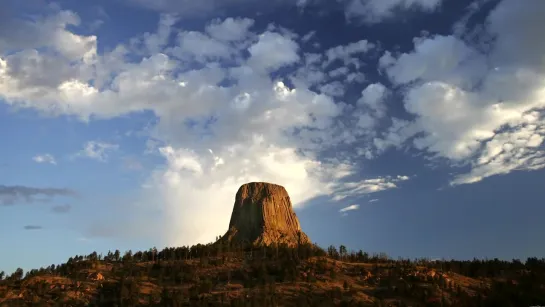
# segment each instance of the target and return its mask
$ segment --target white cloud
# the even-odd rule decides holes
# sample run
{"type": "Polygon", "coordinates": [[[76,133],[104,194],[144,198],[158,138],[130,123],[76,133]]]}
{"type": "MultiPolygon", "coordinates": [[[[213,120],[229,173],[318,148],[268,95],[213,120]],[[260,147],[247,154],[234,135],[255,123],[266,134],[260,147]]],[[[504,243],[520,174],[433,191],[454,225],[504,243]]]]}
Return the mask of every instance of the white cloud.
{"type": "Polygon", "coordinates": [[[351,83],[352,82],[359,83],[363,83],[366,79],[365,75],[363,73],[359,72],[353,72],[349,74],[348,73],[346,80],[351,83]]]}
{"type": "Polygon", "coordinates": [[[285,66],[295,63],[299,60],[298,50],[299,48],[295,41],[278,33],[268,31],[258,36],[260,37],[257,42],[248,48],[248,50],[251,56],[248,62],[250,66],[258,70],[273,71],[285,66]]]}
{"type": "Polygon", "coordinates": [[[477,182],[492,175],[505,174],[515,170],[531,170],[545,167],[545,153],[537,148],[543,143],[545,129],[545,125],[541,122],[539,125],[533,124],[525,124],[509,131],[496,133],[493,138],[485,143],[484,148],[475,161],[472,161],[472,169],[470,173],[458,175],[452,183],[453,185],[477,182]]]}
{"type": "Polygon", "coordinates": [[[332,63],[337,60],[342,60],[345,65],[352,64],[359,68],[359,61],[355,56],[366,53],[371,50],[376,46],[366,40],[360,40],[360,41],[352,43],[342,46],[338,46],[328,49],[325,54],[328,60],[323,63],[322,67],[326,67],[332,63]]]}
{"type": "Polygon", "coordinates": [[[347,67],[342,66],[342,67],[337,68],[330,71],[328,73],[330,77],[334,78],[348,74],[349,70],[347,67]]]}
{"type": "Polygon", "coordinates": [[[393,177],[386,176],[388,177],[383,177],[371,179],[367,179],[353,182],[347,181],[340,183],[334,183],[330,186],[332,186],[333,196],[333,200],[338,201],[344,199],[348,197],[352,197],[379,192],[385,190],[397,188],[396,183],[410,179],[406,176],[401,176],[393,177]]]}
{"type": "Polygon", "coordinates": [[[295,74],[291,78],[292,82],[297,86],[311,87],[311,86],[320,84],[328,80],[328,76],[324,72],[321,66],[324,56],[318,53],[307,53],[303,55],[303,59],[304,65],[300,66],[295,74]]]}
{"type": "Polygon", "coordinates": [[[307,43],[309,41],[315,36],[316,32],[317,31],[310,31],[310,32],[304,35],[301,39],[302,42],[307,43]]]}
{"type": "Polygon", "coordinates": [[[343,45],[339,45],[328,49],[323,53],[307,53],[303,54],[303,59],[304,65],[299,66],[296,72],[290,79],[298,86],[303,86],[308,87],[318,85],[321,91],[331,96],[342,96],[345,91],[346,86],[351,83],[361,83],[366,80],[365,75],[361,72],[361,68],[363,61],[362,56],[375,48],[375,44],[371,43],[366,40],[361,40],[356,42],[343,45]],[[339,60],[342,64],[339,66],[332,64],[339,60]],[[331,68],[328,73],[325,72],[331,68]]]}
{"type": "Polygon", "coordinates": [[[351,205],[346,207],[339,210],[340,213],[344,213],[348,211],[358,210],[360,206],[357,204],[353,204],[355,205],[351,205]]]}
{"type": "Polygon", "coordinates": [[[114,144],[107,143],[95,141],[88,141],[82,150],[76,154],[76,157],[84,157],[97,160],[103,162],[107,161],[109,152],[116,151],[119,147],[118,145],[114,144]]]}
{"type": "Polygon", "coordinates": [[[385,115],[386,107],[384,104],[384,101],[388,94],[388,90],[385,86],[380,83],[374,83],[369,85],[363,90],[361,94],[362,94],[361,98],[357,102],[358,104],[367,106],[369,108],[373,111],[377,117],[381,117],[385,115]]]}
{"type": "Polygon", "coordinates": [[[233,48],[226,44],[225,42],[217,40],[203,33],[194,31],[180,32],[178,36],[179,45],[172,49],[172,54],[179,58],[184,60],[189,58],[193,58],[203,62],[210,59],[216,59],[229,58],[234,51],[233,48]]]}
{"type": "MultiPolygon", "coordinates": [[[[371,137],[375,135],[377,126],[380,121],[386,114],[387,106],[386,108],[385,99],[389,94],[389,90],[380,83],[374,83],[368,85],[361,93],[361,97],[356,102],[356,109],[352,112],[352,116],[356,119],[356,127],[360,129],[358,133],[359,136],[364,135],[371,137]]],[[[370,157],[373,153],[366,148],[366,157],[370,157]]],[[[368,143],[372,143],[373,139],[368,139],[368,143]]]]}
{"type": "Polygon", "coordinates": [[[235,193],[239,186],[249,181],[266,181],[283,185],[288,190],[291,200],[296,208],[313,197],[330,193],[327,182],[330,178],[323,176],[322,166],[317,161],[299,157],[294,148],[284,148],[268,145],[261,140],[257,139],[249,143],[214,150],[213,154],[169,147],[159,149],[168,161],[166,169],[157,171],[149,183],[153,188],[149,198],[160,198],[168,215],[163,222],[166,227],[171,230],[165,239],[172,244],[187,244],[207,241],[226,231],[228,224],[235,193]],[[186,205],[180,205],[182,201],[186,205]]]}
{"type": "MultiPolygon", "coordinates": [[[[454,165],[468,165],[471,171],[456,175],[452,184],[472,183],[493,175],[545,167],[545,159],[541,148],[545,130],[540,112],[545,106],[545,75],[543,57],[545,46],[539,36],[543,27],[544,2],[535,1],[521,7],[516,1],[503,0],[489,17],[485,32],[497,38],[485,52],[478,46],[454,35],[428,36],[414,39],[414,50],[403,53],[386,52],[378,63],[396,89],[404,94],[403,107],[417,119],[412,121],[393,118],[391,127],[379,135],[375,129],[377,121],[385,112],[384,99],[388,92],[382,84],[371,84],[362,93],[360,104],[368,108],[369,112],[357,110],[335,100],[345,91],[345,82],[362,82],[366,77],[361,73],[362,59],[376,46],[365,40],[332,48],[323,53],[302,54],[292,34],[272,28],[263,33],[252,33],[253,21],[246,19],[214,20],[203,32],[174,30],[177,16],[162,16],[157,31],[116,47],[112,51],[96,54],[97,37],[73,34],[68,28],[80,21],[74,13],[57,11],[53,16],[24,24],[34,42],[1,37],[0,46],[0,97],[11,105],[35,109],[53,115],[73,115],[85,120],[110,118],[148,110],[158,118],[149,133],[157,143],[149,149],[167,162],[158,168],[144,185],[142,212],[161,203],[165,244],[176,245],[209,241],[226,229],[235,191],[240,184],[257,179],[286,185],[296,207],[317,196],[324,195],[340,200],[395,188],[409,177],[403,176],[383,177],[360,180],[351,178],[356,174],[355,154],[371,158],[391,147],[400,148],[407,144],[434,157],[448,159],[454,165]],[[321,160],[320,154],[338,144],[350,144],[361,138],[369,138],[368,144],[353,153],[338,152],[339,158],[334,162],[321,160]],[[287,76],[293,86],[270,78],[269,73],[288,66],[296,67],[296,73],[287,76]],[[217,61],[234,58],[229,67],[220,66],[217,61]],[[166,42],[174,35],[178,39],[172,49],[166,42]],[[326,95],[311,90],[312,85],[324,91],[326,95]]],[[[361,2],[373,18],[391,16],[394,7],[423,4],[423,8],[434,9],[439,1],[361,2]]],[[[103,161],[117,145],[90,141],[79,154],[103,161]]]]}
{"type": "Polygon", "coordinates": [[[373,199],[369,200],[369,203],[371,203],[379,201],[379,199],[373,199]]]}
{"type": "Polygon", "coordinates": [[[42,155],[37,155],[32,158],[35,162],[40,163],[47,163],[56,165],[57,164],[55,158],[50,154],[40,154],[42,155]]]}
{"type": "Polygon", "coordinates": [[[385,19],[393,17],[397,9],[409,10],[414,9],[425,11],[432,11],[438,8],[442,2],[442,0],[346,0],[346,14],[348,18],[354,18],[361,19],[365,22],[370,23],[377,23],[385,19]]]}
{"type": "Polygon", "coordinates": [[[503,0],[488,16],[485,31],[480,34],[485,41],[491,35],[495,36],[495,41],[488,45],[486,52],[482,52],[482,46],[468,43],[456,36],[437,36],[415,39],[415,51],[395,56],[387,52],[380,62],[392,82],[407,89],[404,101],[405,109],[416,116],[416,120],[388,134],[391,141],[384,138],[375,140],[378,147],[398,146],[411,137],[414,148],[429,152],[435,157],[447,158],[455,165],[471,165],[470,173],[459,174],[451,184],[473,183],[495,174],[505,174],[515,170],[531,170],[544,167],[541,147],[544,121],[540,114],[545,108],[545,63],[543,57],[545,46],[539,38],[541,29],[545,28],[545,21],[541,17],[545,10],[545,2],[531,1],[525,6],[519,6],[517,1],[503,0]],[[413,138],[419,131],[424,134],[413,138]]]}
{"type": "Polygon", "coordinates": [[[206,31],[212,38],[223,41],[236,42],[241,41],[245,39],[251,34],[248,30],[254,25],[254,20],[247,18],[230,18],[230,17],[223,20],[217,19],[213,21],[206,27],[206,31]]]}
{"type": "MultiPolygon", "coordinates": [[[[147,151],[163,158],[166,164],[156,168],[144,187],[138,204],[130,204],[135,219],[118,226],[108,222],[104,231],[97,225],[92,227],[94,234],[135,232],[139,234],[159,228],[165,245],[189,244],[211,240],[226,230],[235,192],[244,182],[260,180],[282,184],[287,188],[296,208],[317,196],[328,195],[336,200],[395,188],[400,179],[387,177],[360,181],[347,181],[347,177],[356,174],[356,166],[350,158],[325,161],[319,155],[339,142],[352,142],[356,138],[338,118],[348,110],[346,105],[335,101],[333,97],[312,91],[302,76],[292,87],[270,77],[269,72],[289,65],[300,66],[299,48],[291,35],[271,29],[263,33],[246,33],[241,43],[231,44],[237,31],[223,32],[212,26],[205,32],[175,32],[175,17],[162,17],[156,34],[147,34],[96,56],[92,62],[83,60],[85,55],[75,62],[31,49],[0,57],[0,97],[9,104],[34,109],[53,115],[73,115],[88,122],[97,118],[113,118],[137,112],[149,111],[155,115],[154,125],[147,130],[151,140],[147,151]],[[156,226],[146,230],[137,225],[151,210],[161,209],[161,220],[145,222],[156,226]],[[48,65],[27,65],[16,75],[12,68],[31,54],[48,65]],[[230,67],[221,66],[215,61],[228,57],[236,59],[230,67]],[[179,38],[174,48],[167,47],[164,43],[170,36],[179,38]],[[226,85],[219,85],[226,80],[234,81],[226,85]],[[133,59],[134,54],[142,55],[141,59],[133,59]],[[52,77],[35,80],[37,76],[52,77]]],[[[304,57],[318,68],[330,58],[343,58],[363,52],[370,45],[359,42],[324,54],[304,57]]],[[[119,146],[91,140],[77,155],[104,161],[119,146]]],[[[210,24],[225,28],[226,22],[216,21],[210,24]]]]}
{"type": "Polygon", "coordinates": [[[427,38],[419,38],[414,40],[414,51],[410,53],[404,53],[393,59],[391,52],[386,52],[379,62],[380,67],[386,70],[388,76],[392,82],[399,85],[408,83],[419,80],[436,81],[444,82],[464,88],[469,88],[482,78],[487,69],[485,57],[476,50],[473,49],[458,38],[453,36],[435,36],[427,38]]]}
{"type": "Polygon", "coordinates": [[[1,23],[0,26],[5,29],[9,29],[9,31],[1,31],[0,40],[0,53],[12,52],[20,49],[47,48],[54,48],[61,56],[71,60],[78,60],[83,59],[90,62],[96,55],[96,36],[84,36],[76,35],[66,29],[69,26],[79,26],[81,21],[77,15],[69,11],[58,11],[53,4],[46,8],[49,14],[45,16],[36,15],[25,18],[8,18],[1,23]]]}
{"type": "Polygon", "coordinates": [[[153,54],[159,52],[168,44],[171,37],[172,32],[172,28],[176,23],[179,20],[177,16],[169,14],[162,14],[159,21],[159,25],[156,33],[146,33],[143,35],[142,42],[146,49],[147,53],[153,54]]]}
{"type": "Polygon", "coordinates": [[[344,85],[340,82],[338,81],[334,81],[332,82],[324,85],[320,87],[320,90],[323,94],[336,97],[341,97],[344,95],[345,91],[344,85]]]}

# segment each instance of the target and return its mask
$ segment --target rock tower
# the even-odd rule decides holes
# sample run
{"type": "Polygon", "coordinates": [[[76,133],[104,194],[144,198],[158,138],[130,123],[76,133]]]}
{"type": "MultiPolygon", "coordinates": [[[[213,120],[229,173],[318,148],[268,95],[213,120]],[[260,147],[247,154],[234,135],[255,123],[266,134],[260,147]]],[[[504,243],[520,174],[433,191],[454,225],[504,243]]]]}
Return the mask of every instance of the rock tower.
{"type": "Polygon", "coordinates": [[[285,188],[279,185],[263,182],[251,182],[241,186],[237,192],[228,231],[224,235],[221,240],[231,243],[242,243],[258,245],[270,245],[274,243],[280,244],[285,243],[291,246],[295,246],[299,243],[303,244],[312,243],[307,235],[302,232],[298,219],[294,211],[288,194],[285,188]]]}

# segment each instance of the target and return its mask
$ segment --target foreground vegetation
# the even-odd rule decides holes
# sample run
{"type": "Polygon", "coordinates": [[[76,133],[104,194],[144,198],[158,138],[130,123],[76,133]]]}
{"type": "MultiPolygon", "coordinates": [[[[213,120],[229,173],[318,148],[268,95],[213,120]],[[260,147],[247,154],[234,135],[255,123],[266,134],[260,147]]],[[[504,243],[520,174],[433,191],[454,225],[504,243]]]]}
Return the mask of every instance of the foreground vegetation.
{"type": "Polygon", "coordinates": [[[530,258],[523,262],[515,260],[509,262],[497,260],[449,261],[410,260],[406,259],[393,260],[384,255],[369,255],[363,252],[348,252],[344,246],[321,249],[314,245],[255,247],[218,244],[200,245],[134,252],[109,252],[104,256],[94,252],[88,255],[71,257],[66,263],[24,272],[20,268],[7,277],[0,273],[0,307],[33,306],[279,306],[498,306],[522,306],[545,305],[545,259],[530,258]]]}

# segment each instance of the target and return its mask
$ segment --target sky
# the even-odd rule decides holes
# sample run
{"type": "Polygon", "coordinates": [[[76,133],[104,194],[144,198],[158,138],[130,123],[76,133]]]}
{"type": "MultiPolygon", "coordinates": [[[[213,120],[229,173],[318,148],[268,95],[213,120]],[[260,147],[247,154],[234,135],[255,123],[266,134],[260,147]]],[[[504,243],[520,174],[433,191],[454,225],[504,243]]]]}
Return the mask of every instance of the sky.
{"type": "Polygon", "coordinates": [[[545,129],[545,41],[544,0],[207,0],[23,1],[9,0],[0,3],[0,215],[0,270],[30,269],[64,262],[71,256],[84,254],[209,243],[227,230],[235,194],[241,183],[266,180],[286,187],[304,231],[320,246],[338,245],[398,257],[420,257],[454,259],[543,257],[545,155],[543,144],[545,129]]]}

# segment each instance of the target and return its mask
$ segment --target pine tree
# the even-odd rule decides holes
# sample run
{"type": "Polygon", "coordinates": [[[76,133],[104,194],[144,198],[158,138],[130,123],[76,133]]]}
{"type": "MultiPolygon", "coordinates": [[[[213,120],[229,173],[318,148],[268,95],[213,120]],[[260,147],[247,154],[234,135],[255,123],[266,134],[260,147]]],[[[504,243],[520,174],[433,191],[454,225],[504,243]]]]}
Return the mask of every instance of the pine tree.
{"type": "Polygon", "coordinates": [[[24,275],[24,272],[22,268],[17,268],[15,272],[10,276],[10,279],[17,281],[22,279],[24,275]]]}
{"type": "Polygon", "coordinates": [[[344,245],[340,245],[339,250],[341,260],[343,260],[347,253],[347,250],[345,246],[344,245]]]}

